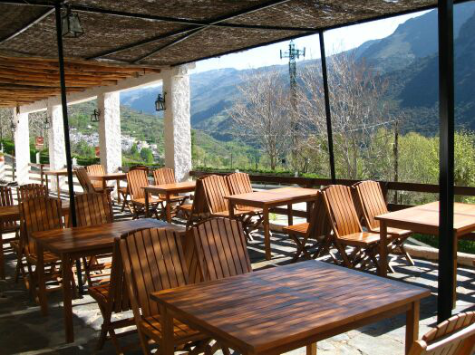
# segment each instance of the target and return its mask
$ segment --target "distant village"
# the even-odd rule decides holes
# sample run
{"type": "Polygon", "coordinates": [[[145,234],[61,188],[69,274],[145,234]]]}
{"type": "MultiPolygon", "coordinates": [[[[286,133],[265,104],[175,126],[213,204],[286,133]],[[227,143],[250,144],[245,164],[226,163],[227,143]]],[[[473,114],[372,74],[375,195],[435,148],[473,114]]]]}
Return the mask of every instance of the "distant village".
{"type": "MultiPolygon", "coordinates": [[[[150,144],[145,141],[140,141],[135,138],[128,135],[122,134],[121,137],[121,148],[123,152],[130,152],[135,143],[139,152],[143,149],[146,148],[150,149],[156,161],[164,157],[158,152],[158,144],[150,144]]],[[[99,136],[98,132],[94,132],[86,134],[80,132],[75,128],[70,128],[70,139],[73,144],[76,144],[82,141],[86,142],[89,145],[95,147],[99,146],[99,136]]]]}

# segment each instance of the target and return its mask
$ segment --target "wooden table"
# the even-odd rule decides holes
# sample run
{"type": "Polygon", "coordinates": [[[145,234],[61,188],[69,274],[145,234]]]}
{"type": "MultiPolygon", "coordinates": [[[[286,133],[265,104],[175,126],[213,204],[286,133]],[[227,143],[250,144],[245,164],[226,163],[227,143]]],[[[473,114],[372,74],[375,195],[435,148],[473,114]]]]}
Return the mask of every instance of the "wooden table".
{"type": "Polygon", "coordinates": [[[158,185],[154,185],[148,186],[143,188],[145,192],[145,209],[146,217],[150,217],[149,200],[148,194],[166,195],[166,221],[170,223],[172,219],[171,214],[171,197],[180,193],[194,192],[196,184],[196,181],[187,181],[185,182],[181,182],[170,184],[158,185]]]}
{"type": "MultiPolygon", "coordinates": [[[[284,205],[287,205],[288,209],[288,224],[293,225],[292,205],[296,203],[309,202],[315,201],[318,190],[314,189],[295,187],[286,187],[281,188],[235,195],[225,197],[229,202],[230,217],[234,218],[234,206],[238,205],[242,205],[260,208],[263,210],[263,223],[265,243],[265,252],[267,260],[271,260],[270,229],[269,228],[269,209],[284,205]]],[[[309,213],[309,203],[307,207],[309,213]]]]}
{"type": "MultiPolygon", "coordinates": [[[[418,233],[427,234],[437,236],[439,235],[439,201],[414,207],[378,216],[375,218],[380,221],[380,276],[387,276],[387,266],[388,262],[387,257],[388,252],[387,247],[387,228],[391,227],[409,230],[418,233]]],[[[458,240],[474,231],[475,227],[475,204],[454,203],[454,225],[453,223],[454,236],[453,240],[454,244],[454,254],[453,258],[454,266],[453,280],[454,280],[453,300],[455,304],[456,298],[457,256],[457,250],[458,240]]]]}
{"type": "MultiPolygon", "coordinates": [[[[20,213],[18,204],[11,206],[0,206],[0,278],[3,279],[5,278],[5,266],[4,261],[3,240],[3,231],[2,229],[3,223],[10,222],[16,222],[20,220],[20,213]]],[[[69,201],[62,201],[63,215],[69,214],[69,201]]]]}
{"type": "Polygon", "coordinates": [[[162,327],[164,342],[161,346],[164,355],[173,355],[172,318],[176,318],[193,328],[199,330],[228,347],[243,354],[281,354],[304,346],[308,346],[308,353],[315,353],[316,342],[401,313],[406,313],[406,353],[414,341],[418,338],[419,320],[419,303],[421,299],[430,295],[430,291],[422,288],[314,260],[282,266],[211,282],[186,286],[154,293],[151,297],[160,303],[160,315],[165,318],[162,327]]]}
{"type": "MultiPolygon", "coordinates": [[[[120,183],[121,180],[127,180],[127,174],[125,173],[108,173],[110,174],[98,175],[92,175],[88,174],[89,178],[94,181],[102,181],[102,186],[103,190],[106,190],[108,181],[116,181],[117,183],[117,191],[119,191],[120,183]]],[[[120,197],[118,192],[117,198],[118,196],[118,200],[120,203],[120,197]]]]}
{"type": "MultiPolygon", "coordinates": [[[[152,219],[143,219],[139,220],[130,220],[105,224],[99,226],[70,228],[33,233],[32,238],[36,240],[38,253],[38,264],[43,263],[43,250],[48,250],[61,258],[62,276],[62,283],[64,302],[64,316],[66,339],[67,342],[74,342],[72,302],[71,275],[72,260],[79,259],[83,257],[92,256],[113,251],[112,250],[115,238],[120,236],[125,233],[129,232],[142,228],[172,228],[179,231],[184,232],[186,228],[179,226],[175,226],[165,222],[152,219]]],[[[39,293],[40,303],[43,314],[47,314],[47,304],[45,296],[43,267],[39,267],[38,275],[40,287],[39,293]]]]}
{"type": "Polygon", "coordinates": [[[60,186],[60,177],[63,176],[68,176],[68,174],[67,170],[63,169],[62,170],[52,171],[45,171],[44,174],[46,176],[45,181],[47,191],[49,191],[48,188],[48,176],[55,177],[56,177],[57,187],[57,197],[60,198],[61,189],[60,186]]]}

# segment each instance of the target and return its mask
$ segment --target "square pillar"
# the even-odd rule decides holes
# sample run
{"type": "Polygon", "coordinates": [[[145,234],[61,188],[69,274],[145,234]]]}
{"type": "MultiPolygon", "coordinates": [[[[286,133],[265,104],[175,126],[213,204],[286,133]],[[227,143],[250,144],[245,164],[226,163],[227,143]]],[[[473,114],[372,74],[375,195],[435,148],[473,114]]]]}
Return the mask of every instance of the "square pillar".
{"type": "Polygon", "coordinates": [[[19,185],[29,183],[29,174],[30,152],[29,130],[28,121],[28,113],[17,113],[17,109],[13,109],[13,122],[15,127],[14,134],[15,156],[15,179],[19,185]]]}
{"type": "Polygon", "coordinates": [[[62,105],[48,105],[47,109],[47,113],[49,117],[50,121],[48,132],[49,156],[49,162],[51,170],[56,170],[63,169],[66,165],[65,143],[64,138],[64,130],[62,109],[62,105]]]}
{"type": "Polygon", "coordinates": [[[165,166],[174,169],[177,181],[186,181],[189,177],[189,173],[192,168],[191,139],[190,104],[190,83],[187,67],[179,67],[164,73],[163,86],[163,90],[166,95],[164,122],[165,158],[165,166]]]}
{"type": "Polygon", "coordinates": [[[122,165],[121,132],[120,107],[120,96],[119,92],[113,92],[98,95],[97,100],[98,108],[100,112],[99,127],[100,162],[104,167],[107,173],[112,173],[117,172],[122,165]]]}

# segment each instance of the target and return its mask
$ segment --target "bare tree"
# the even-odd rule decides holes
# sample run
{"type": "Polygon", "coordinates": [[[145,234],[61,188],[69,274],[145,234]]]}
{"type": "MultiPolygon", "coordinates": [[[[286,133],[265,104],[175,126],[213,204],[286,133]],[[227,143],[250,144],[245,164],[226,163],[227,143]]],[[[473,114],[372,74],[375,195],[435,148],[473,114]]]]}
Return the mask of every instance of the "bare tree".
{"type": "Polygon", "coordinates": [[[289,146],[289,138],[290,134],[289,121],[290,110],[289,89],[284,80],[283,74],[275,70],[254,70],[242,76],[242,83],[238,88],[240,96],[228,112],[236,125],[235,135],[259,143],[267,156],[269,158],[271,169],[275,170],[280,157],[284,156],[289,146]]]}
{"type": "MultiPolygon", "coordinates": [[[[383,79],[362,60],[358,60],[353,54],[345,53],[328,58],[329,67],[328,80],[335,154],[337,162],[344,170],[348,178],[356,178],[372,175],[373,165],[382,163],[379,158],[386,154],[386,149],[379,149],[383,145],[393,143],[393,136],[389,136],[387,141],[381,135],[377,138],[383,140],[382,144],[373,144],[372,140],[376,135],[376,131],[392,121],[384,96],[387,89],[387,82],[383,79]]],[[[300,119],[302,131],[313,131],[318,138],[326,135],[326,122],[323,84],[321,67],[319,63],[306,65],[300,72],[301,89],[299,94],[300,106],[300,119]]]]}

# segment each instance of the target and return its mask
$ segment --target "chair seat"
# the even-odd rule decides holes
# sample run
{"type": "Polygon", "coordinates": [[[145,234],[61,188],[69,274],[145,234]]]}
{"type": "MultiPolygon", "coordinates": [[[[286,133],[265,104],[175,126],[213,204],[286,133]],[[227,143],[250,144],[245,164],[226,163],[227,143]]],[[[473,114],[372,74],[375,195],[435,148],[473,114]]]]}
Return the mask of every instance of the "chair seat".
{"type": "Polygon", "coordinates": [[[185,204],[180,206],[179,205],[178,209],[181,210],[188,212],[191,212],[193,207],[193,205],[191,204],[185,204]]]}
{"type": "Polygon", "coordinates": [[[88,292],[92,298],[94,298],[98,304],[104,305],[107,303],[107,299],[110,287],[110,283],[106,283],[101,285],[88,287],[88,292]]]}
{"type": "Polygon", "coordinates": [[[290,234],[289,233],[305,236],[306,235],[307,235],[309,228],[310,223],[300,223],[302,224],[291,225],[293,226],[288,226],[283,228],[283,232],[290,234]]]}
{"type": "MultiPolygon", "coordinates": [[[[185,324],[181,322],[174,318],[173,321],[174,325],[173,329],[174,335],[174,344],[182,344],[193,341],[204,339],[206,338],[203,334],[197,331],[192,329],[185,324]]],[[[162,337],[161,320],[160,315],[155,315],[157,316],[142,317],[142,321],[139,325],[141,329],[150,337],[154,339],[160,338],[162,337]]]]}
{"type": "MultiPolygon", "coordinates": [[[[344,241],[346,244],[356,246],[363,247],[367,247],[373,244],[378,244],[380,240],[380,234],[374,233],[363,232],[361,233],[355,233],[347,235],[341,236],[337,239],[344,241]]],[[[399,237],[394,235],[389,235],[387,238],[391,240],[399,237]]]]}
{"type": "Polygon", "coordinates": [[[120,187],[118,190],[119,193],[124,194],[129,194],[127,187],[120,187]]]}
{"type": "MultiPolygon", "coordinates": [[[[387,230],[387,234],[394,236],[402,237],[406,237],[412,234],[412,231],[408,230],[399,229],[399,228],[388,227],[387,230]]],[[[380,233],[380,227],[372,229],[373,234],[374,233],[380,233]]]]}
{"type": "MultiPolygon", "coordinates": [[[[153,196],[149,198],[149,205],[157,204],[163,202],[163,200],[159,198],[153,196]]],[[[139,205],[145,206],[145,196],[144,198],[140,198],[132,199],[132,202],[139,205]]]]}
{"type": "MultiPolygon", "coordinates": [[[[212,213],[212,217],[230,217],[230,214],[228,210],[220,212],[212,213]]],[[[234,216],[237,217],[242,217],[242,216],[251,214],[251,212],[250,211],[238,210],[234,210],[234,216]]]]}
{"type": "Polygon", "coordinates": [[[238,208],[239,211],[243,211],[250,212],[255,214],[259,214],[263,213],[263,210],[260,208],[248,206],[243,205],[239,205],[238,208]]]}

